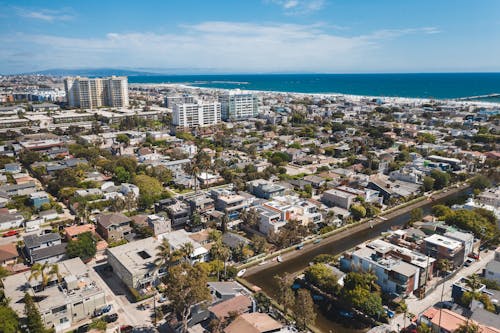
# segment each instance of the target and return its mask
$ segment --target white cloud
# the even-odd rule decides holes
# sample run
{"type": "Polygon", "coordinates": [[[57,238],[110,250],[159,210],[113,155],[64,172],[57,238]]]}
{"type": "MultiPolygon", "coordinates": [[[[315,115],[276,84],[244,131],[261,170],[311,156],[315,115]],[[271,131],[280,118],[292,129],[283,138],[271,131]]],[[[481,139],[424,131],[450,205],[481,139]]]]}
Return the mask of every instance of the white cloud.
{"type": "Polygon", "coordinates": [[[24,18],[39,20],[47,22],[64,21],[71,21],[74,17],[68,9],[60,10],[38,9],[19,7],[13,7],[17,15],[24,18]]]}
{"type": "Polygon", "coordinates": [[[265,2],[274,4],[280,6],[283,10],[286,15],[303,15],[315,12],[325,7],[325,0],[266,0],[265,2]]]}
{"type": "Polygon", "coordinates": [[[110,32],[99,38],[77,38],[48,35],[35,35],[19,34],[12,36],[0,36],[0,41],[11,46],[8,52],[0,52],[0,64],[4,64],[15,58],[17,64],[39,64],[41,69],[67,67],[137,67],[210,69],[221,72],[282,72],[286,71],[331,72],[357,68],[376,46],[383,45],[384,40],[412,33],[433,33],[438,29],[432,28],[420,28],[396,30],[383,30],[364,35],[354,36],[342,36],[331,32],[331,27],[318,24],[311,25],[270,23],[262,24],[217,21],[210,21],[192,25],[180,26],[180,32],[162,34],[147,32],[120,33],[110,32]],[[22,51],[29,51],[35,54],[28,57],[22,57],[22,51]]]}

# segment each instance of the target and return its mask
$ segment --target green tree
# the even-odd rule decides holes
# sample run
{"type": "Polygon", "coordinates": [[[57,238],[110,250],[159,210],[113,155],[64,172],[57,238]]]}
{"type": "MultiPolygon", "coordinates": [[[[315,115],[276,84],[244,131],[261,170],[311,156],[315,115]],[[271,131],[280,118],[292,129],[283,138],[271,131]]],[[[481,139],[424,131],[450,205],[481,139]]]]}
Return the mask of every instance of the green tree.
{"type": "Polygon", "coordinates": [[[198,265],[193,266],[188,263],[181,263],[181,264],[171,267],[166,278],[166,286],[165,294],[171,302],[172,307],[176,314],[181,318],[182,326],[182,332],[184,333],[188,331],[188,320],[191,314],[192,306],[210,300],[211,295],[207,286],[208,278],[205,271],[198,265]]]}
{"type": "Polygon", "coordinates": [[[454,332],[455,333],[479,333],[480,331],[480,329],[478,325],[470,321],[468,321],[465,323],[460,325],[454,332]]]}
{"type": "Polygon", "coordinates": [[[484,175],[478,175],[471,179],[470,184],[473,189],[483,190],[489,187],[491,187],[491,181],[484,175]]]}
{"type": "Polygon", "coordinates": [[[84,261],[91,258],[95,256],[96,252],[96,243],[97,243],[95,238],[91,232],[85,232],[77,236],[77,240],[70,240],[66,248],[67,254],[70,258],[80,257],[84,261]]]}
{"type": "Polygon", "coordinates": [[[421,322],[417,327],[417,333],[432,333],[432,328],[423,322],[421,322]]]}
{"type": "Polygon", "coordinates": [[[338,285],[338,278],[332,271],[329,267],[322,263],[317,263],[307,268],[304,272],[306,281],[317,287],[325,292],[332,294],[336,294],[339,288],[338,285]]]}
{"type": "Polygon", "coordinates": [[[123,167],[121,166],[119,166],[114,169],[114,174],[117,181],[121,183],[129,183],[131,178],[131,176],[129,172],[123,167]]]}
{"type": "Polygon", "coordinates": [[[25,313],[27,320],[27,328],[30,333],[45,333],[45,328],[41,316],[35,303],[31,295],[25,292],[24,298],[25,308],[25,313]]]}
{"type": "Polygon", "coordinates": [[[432,212],[436,217],[441,218],[445,218],[448,216],[453,213],[453,212],[450,207],[443,205],[436,205],[432,207],[432,212]]]}
{"type": "Polygon", "coordinates": [[[47,286],[54,276],[57,276],[58,280],[61,280],[61,276],[59,275],[58,264],[50,264],[46,262],[42,264],[40,263],[35,263],[31,268],[30,275],[28,281],[41,279],[40,283],[42,291],[47,286]]]}
{"type": "Polygon", "coordinates": [[[427,176],[426,175],[423,179],[423,188],[425,192],[426,192],[430,191],[434,189],[434,185],[435,181],[433,177],[427,176]]]}
{"type": "Polygon", "coordinates": [[[19,320],[19,319],[15,311],[7,305],[0,305],[0,318],[2,318],[0,321],[0,332],[9,333],[16,333],[20,331],[19,320]]]}
{"type": "Polygon", "coordinates": [[[359,220],[364,217],[366,216],[366,209],[361,205],[357,204],[353,204],[350,208],[350,211],[354,219],[359,220]]]}
{"type": "Polygon", "coordinates": [[[149,208],[156,201],[160,199],[162,194],[163,188],[162,184],[156,179],[152,177],[145,175],[137,175],[134,180],[134,183],[139,187],[140,193],[139,202],[143,208],[149,208]]]}
{"type": "Polygon", "coordinates": [[[125,134],[121,133],[116,136],[116,141],[120,143],[124,143],[126,147],[127,146],[128,146],[130,142],[130,138],[125,134]]]}
{"type": "Polygon", "coordinates": [[[162,269],[167,270],[175,261],[173,257],[173,253],[172,248],[167,239],[163,239],[161,243],[161,244],[156,247],[157,252],[156,257],[154,263],[157,270],[162,269]]]}
{"type": "Polygon", "coordinates": [[[283,273],[282,275],[275,275],[274,278],[275,282],[277,285],[277,300],[283,308],[283,312],[286,318],[289,310],[293,307],[295,300],[292,288],[293,283],[293,279],[292,275],[287,273],[283,273]]]}
{"type": "MultiPolygon", "coordinates": [[[[226,277],[226,265],[231,256],[231,250],[219,239],[218,241],[213,244],[210,250],[210,254],[214,259],[219,260],[223,262],[224,273],[224,277],[226,277]]],[[[217,274],[217,279],[220,280],[220,276],[218,271],[217,274]]]]}
{"type": "Polygon", "coordinates": [[[305,289],[299,289],[295,302],[293,309],[294,309],[294,316],[296,320],[298,328],[302,330],[306,330],[308,325],[314,324],[316,318],[316,314],[314,308],[314,303],[309,291],[305,289]]]}
{"type": "Polygon", "coordinates": [[[420,221],[423,217],[423,212],[422,208],[416,208],[410,211],[410,222],[415,222],[420,221]]]}
{"type": "Polygon", "coordinates": [[[434,179],[434,189],[438,190],[448,186],[450,180],[450,176],[448,173],[440,171],[434,168],[431,172],[430,176],[434,179]]]}

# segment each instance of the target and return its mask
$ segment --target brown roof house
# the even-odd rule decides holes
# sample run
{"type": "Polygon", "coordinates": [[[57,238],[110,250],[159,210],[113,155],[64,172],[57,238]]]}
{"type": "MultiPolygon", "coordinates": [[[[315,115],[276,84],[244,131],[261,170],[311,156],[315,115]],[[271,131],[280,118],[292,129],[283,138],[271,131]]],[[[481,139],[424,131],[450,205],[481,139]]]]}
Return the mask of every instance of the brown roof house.
{"type": "Polygon", "coordinates": [[[110,241],[118,241],[122,239],[126,238],[126,236],[132,234],[132,229],[130,225],[131,219],[123,214],[121,213],[111,213],[109,214],[100,214],[96,216],[97,227],[97,231],[105,240],[110,241]]]}
{"type": "Polygon", "coordinates": [[[0,246],[0,266],[4,266],[12,264],[14,264],[19,255],[15,245],[13,244],[15,243],[10,243],[0,246]]]}
{"type": "Polygon", "coordinates": [[[264,313],[255,312],[253,313],[249,313],[243,314],[239,316],[229,325],[224,329],[224,333],[238,333],[242,332],[249,333],[262,333],[279,332],[283,329],[283,325],[268,315],[264,313]]]}
{"type": "Polygon", "coordinates": [[[208,309],[213,317],[223,322],[229,318],[233,314],[237,315],[250,312],[252,309],[252,300],[249,296],[243,295],[239,295],[211,306],[208,309]]]}

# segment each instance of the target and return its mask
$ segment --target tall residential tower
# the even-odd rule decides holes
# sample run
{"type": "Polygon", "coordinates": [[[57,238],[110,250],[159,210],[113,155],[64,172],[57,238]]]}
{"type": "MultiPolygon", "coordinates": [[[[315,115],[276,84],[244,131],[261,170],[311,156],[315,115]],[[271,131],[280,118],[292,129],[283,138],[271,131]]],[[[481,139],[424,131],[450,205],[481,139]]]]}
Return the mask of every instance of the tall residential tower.
{"type": "Polygon", "coordinates": [[[173,124],[174,126],[187,128],[213,126],[221,122],[221,104],[218,102],[199,101],[194,103],[185,103],[173,104],[173,124]]]}
{"type": "Polygon", "coordinates": [[[239,90],[233,90],[228,92],[223,95],[219,96],[219,102],[221,103],[221,107],[222,119],[228,121],[237,121],[246,119],[254,117],[258,115],[258,101],[257,97],[249,93],[243,93],[239,90]]]}
{"type": "Polygon", "coordinates": [[[85,108],[93,109],[104,106],[115,107],[129,107],[128,86],[128,81],[127,77],[120,77],[112,76],[105,78],[69,77],[64,80],[65,87],[68,105],[72,107],[85,108]]]}

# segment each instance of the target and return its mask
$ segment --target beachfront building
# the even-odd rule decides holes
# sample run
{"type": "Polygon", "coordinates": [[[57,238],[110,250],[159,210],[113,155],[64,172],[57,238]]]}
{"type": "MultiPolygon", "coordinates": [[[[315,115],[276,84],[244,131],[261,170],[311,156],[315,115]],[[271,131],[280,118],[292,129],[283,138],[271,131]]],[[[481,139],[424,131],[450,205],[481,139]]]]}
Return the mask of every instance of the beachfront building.
{"type": "Polygon", "coordinates": [[[218,102],[211,102],[200,101],[193,103],[173,104],[173,125],[177,127],[187,128],[203,127],[217,125],[221,120],[221,104],[218,102]]]}
{"type": "Polygon", "coordinates": [[[258,115],[258,101],[257,97],[252,94],[248,93],[243,93],[239,90],[233,90],[228,92],[223,95],[219,96],[219,102],[221,103],[222,113],[222,119],[226,121],[237,121],[246,119],[254,117],[258,115]]]}
{"type": "Polygon", "coordinates": [[[128,78],[113,76],[105,78],[92,78],[80,77],[76,77],[69,77],[64,80],[65,87],[68,105],[74,107],[93,109],[105,106],[116,107],[129,107],[128,84],[128,78]]]}

